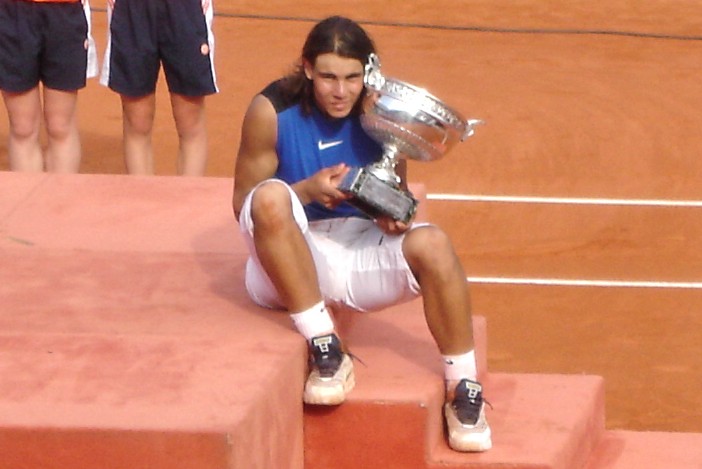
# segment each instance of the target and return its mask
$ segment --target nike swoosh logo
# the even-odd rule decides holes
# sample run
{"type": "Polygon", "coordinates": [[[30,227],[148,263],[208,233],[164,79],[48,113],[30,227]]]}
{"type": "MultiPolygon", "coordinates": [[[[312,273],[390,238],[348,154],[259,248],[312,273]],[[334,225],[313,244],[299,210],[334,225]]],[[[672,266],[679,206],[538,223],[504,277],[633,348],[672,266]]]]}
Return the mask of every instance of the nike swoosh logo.
{"type": "Polygon", "coordinates": [[[343,140],[332,141],[328,142],[324,142],[320,141],[318,141],[318,149],[321,150],[325,150],[339,145],[343,143],[343,140]]]}

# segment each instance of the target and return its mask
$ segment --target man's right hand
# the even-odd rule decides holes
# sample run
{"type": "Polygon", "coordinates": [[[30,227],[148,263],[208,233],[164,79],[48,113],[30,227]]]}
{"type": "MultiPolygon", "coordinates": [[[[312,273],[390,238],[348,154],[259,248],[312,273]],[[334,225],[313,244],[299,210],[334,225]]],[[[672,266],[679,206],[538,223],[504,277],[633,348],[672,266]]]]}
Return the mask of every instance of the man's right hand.
{"type": "Polygon", "coordinates": [[[340,164],[322,169],[309,178],[301,182],[302,193],[297,192],[304,204],[305,203],[316,201],[328,208],[333,209],[342,202],[351,197],[338,189],[338,187],[351,168],[346,165],[340,162],[340,164]]]}

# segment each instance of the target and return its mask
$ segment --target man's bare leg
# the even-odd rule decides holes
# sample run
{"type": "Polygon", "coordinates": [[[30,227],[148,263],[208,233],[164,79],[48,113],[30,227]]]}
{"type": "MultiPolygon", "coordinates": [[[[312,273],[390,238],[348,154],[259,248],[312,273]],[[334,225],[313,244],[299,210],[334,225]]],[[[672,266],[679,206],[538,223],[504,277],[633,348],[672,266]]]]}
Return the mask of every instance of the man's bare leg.
{"type": "Polygon", "coordinates": [[[470,298],[465,274],[446,234],[434,227],[421,227],[407,233],[403,247],[406,258],[421,287],[425,314],[428,326],[442,355],[458,355],[474,349],[470,298]]]}
{"type": "Polygon", "coordinates": [[[445,361],[446,400],[444,410],[449,436],[449,445],[457,451],[479,452],[492,448],[491,431],[485,416],[485,403],[482,396],[482,387],[477,380],[477,367],[475,357],[470,299],[465,274],[446,234],[435,227],[420,227],[407,234],[403,246],[406,258],[421,287],[427,324],[445,361]]]}
{"type": "Polygon", "coordinates": [[[287,310],[292,312],[305,310],[322,301],[318,278],[312,255],[301,231],[293,217],[290,195],[284,185],[276,183],[270,183],[259,186],[254,192],[252,202],[252,215],[254,223],[254,240],[258,257],[264,269],[275,286],[287,310]]]}
{"type": "Polygon", "coordinates": [[[268,183],[260,186],[254,192],[252,202],[252,215],[254,223],[254,241],[258,258],[277,290],[282,302],[290,313],[298,331],[309,341],[311,367],[304,391],[304,401],[309,404],[336,405],[344,401],[346,395],[355,385],[353,366],[350,356],[343,351],[343,346],[337,334],[331,317],[324,303],[312,254],[302,233],[293,216],[290,195],[286,187],[278,183],[268,183]]]}

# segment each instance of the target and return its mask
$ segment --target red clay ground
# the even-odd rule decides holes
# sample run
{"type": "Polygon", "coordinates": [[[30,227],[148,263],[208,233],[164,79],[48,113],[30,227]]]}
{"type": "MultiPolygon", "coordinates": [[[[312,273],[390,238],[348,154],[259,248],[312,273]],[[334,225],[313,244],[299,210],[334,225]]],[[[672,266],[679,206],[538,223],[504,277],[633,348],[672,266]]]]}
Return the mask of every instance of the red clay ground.
{"type": "MultiPolygon", "coordinates": [[[[640,5],[631,2],[533,1],[492,2],[487,0],[392,2],[358,1],[339,6],[317,1],[249,1],[215,0],[216,64],[221,92],[208,101],[211,156],[208,177],[232,177],[242,115],[251,96],[270,80],[282,74],[296,56],[312,21],[330,14],[341,13],[362,21],[377,40],[386,74],[424,87],[470,117],[482,118],[489,124],[440,162],[411,164],[414,180],[426,184],[429,193],[523,196],[702,200],[702,162],[699,158],[702,91],[698,83],[702,65],[702,6],[683,1],[659,0],[640,5]]],[[[697,369],[702,350],[702,291],[695,288],[622,288],[510,285],[474,282],[474,309],[488,320],[490,369],[497,371],[555,372],[601,374],[607,382],[607,425],[611,428],[702,432],[702,379],[697,369]]],[[[700,208],[429,201],[430,217],[451,232],[470,277],[506,277],[698,282],[702,262],[700,208]]],[[[120,147],[121,117],[118,97],[93,80],[79,98],[85,173],[124,173],[120,147]]],[[[157,174],[170,176],[175,170],[176,141],[164,86],[159,87],[156,138],[157,174]]],[[[94,35],[102,52],[105,42],[104,1],[94,0],[94,35]]],[[[6,141],[7,118],[0,116],[0,140],[6,141]]],[[[0,150],[0,169],[8,169],[5,147],[0,150]]]]}

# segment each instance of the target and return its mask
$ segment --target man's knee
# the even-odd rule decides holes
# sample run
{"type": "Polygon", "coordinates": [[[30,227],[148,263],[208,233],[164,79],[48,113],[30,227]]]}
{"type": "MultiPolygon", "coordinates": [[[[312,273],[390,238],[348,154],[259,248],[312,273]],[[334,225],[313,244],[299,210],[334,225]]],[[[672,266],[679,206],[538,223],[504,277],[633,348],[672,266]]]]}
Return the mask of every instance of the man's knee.
{"type": "Polygon", "coordinates": [[[258,226],[263,223],[268,224],[275,224],[292,219],[292,208],[290,194],[286,186],[276,182],[266,182],[259,185],[253,192],[251,202],[251,214],[255,224],[258,226]]]}
{"type": "Polygon", "coordinates": [[[432,225],[428,225],[414,229],[407,234],[403,243],[403,251],[410,265],[415,266],[421,265],[439,267],[448,261],[452,263],[455,257],[452,242],[446,233],[438,227],[432,225]]]}

